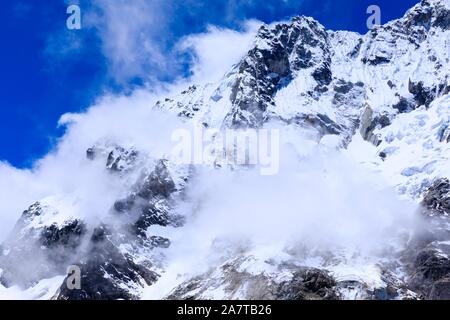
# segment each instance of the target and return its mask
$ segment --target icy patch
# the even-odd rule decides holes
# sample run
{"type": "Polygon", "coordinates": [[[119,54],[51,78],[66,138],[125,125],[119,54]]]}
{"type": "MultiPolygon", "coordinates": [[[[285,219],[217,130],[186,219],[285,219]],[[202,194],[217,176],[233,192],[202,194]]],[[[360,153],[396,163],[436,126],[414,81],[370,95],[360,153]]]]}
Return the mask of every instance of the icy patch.
{"type": "Polygon", "coordinates": [[[16,286],[6,288],[0,285],[0,300],[49,300],[53,298],[62,284],[66,276],[58,276],[48,279],[44,279],[40,281],[35,285],[25,290],[23,290],[16,286]]]}
{"type": "Polygon", "coordinates": [[[348,150],[354,158],[369,165],[381,173],[388,182],[406,196],[416,199],[420,198],[421,194],[428,188],[431,181],[438,177],[450,177],[450,167],[448,163],[450,156],[450,144],[439,139],[439,133],[443,125],[450,120],[450,94],[434,101],[429,108],[421,107],[409,113],[401,114],[392,120],[392,124],[376,132],[382,137],[382,142],[377,148],[363,142],[357,136],[351,143],[348,150]],[[384,151],[387,156],[384,160],[374,155],[384,151]]]}

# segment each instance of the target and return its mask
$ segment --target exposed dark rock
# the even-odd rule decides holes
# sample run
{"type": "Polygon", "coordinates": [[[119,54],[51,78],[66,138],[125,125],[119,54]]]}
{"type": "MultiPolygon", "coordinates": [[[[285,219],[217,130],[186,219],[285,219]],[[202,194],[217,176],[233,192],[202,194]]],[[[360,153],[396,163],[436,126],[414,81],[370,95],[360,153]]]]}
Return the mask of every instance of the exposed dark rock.
{"type": "Polygon", "coordinates": [[[419,7],[419,10],[414,11],[409,20],[408,19],[409,25],[410,26],[421,26],[427,28],[425,29],[429,29],[431,20],[433,13],[430,7],[429,6],[429,2],[425,0],[421,2],[421,7],[419,7]]]}
{"type": "Polygon", "coordinates": [[[187,90],[185,90],[180,93],[183,94],[183,95],[195,92],[197,90],[197,86],[195,85],[190,86],[187,90]]]}
{"type": "Polygon", "coordinates": [[[130,211],[133,207],[135,203],[135,196],[131,195],[126,198],[121,200],[116,201],[113,206],[116,212],[121,213],[125,213],[130,211]]]}
{"type": "Polygon", "coordinates": [[[167,212],[158,209],[153,205],[148,205],[142,208],[142,213],[137,221],[135,225],[138,230],[145,231],[149,226],[156,225],[165,226],[169,225],[169,217],[167,212]]]}
{"type": "Polygon", "coordinates": [[[320,86],[326,86],[330,84],[332,80],[332,74],[329,62],[324,62],[324,63],[315,70],[314,70],[312,74],[313,78],[317,81],[320,86]]]}
{"type": "Polygon", "coordinates": [[[343,80],[339,80],[334,86],[334,91],[340,94],[347,94],[351,91],[354,86],[355,85],[351,82],[350,82],[343,80]]]}
{"type": "Polygon", "coordinates": [[[391,123],[390,119],[387,115],[383,114],[379,115],[380,116],[375,117],[374,122],[375,127],[379,126],[380,128],[384,128],[390,125],[391,123]]]}
{"type": "Polygon", "coordinates": [[[287,122],[290,123],[295,123],[301,125],[308,125],[318,129],[321,135],[336,135],[340,134],[343,130],[341,126],[337,124],[326,115],[322,114],[310,115],[305,115],[297,116],[287,122]]]}
{"type": "Polygon", "coordinates": [[[78,264],[81,271],[81,289],[74,289],[72,290],[67,287],[67,278],[63,283],[57,296],[58,300],[99,300],[136,299],[138,298],[136,290],[146,285],[150,285],[157,280],[158,275],[147,267],[141,264],[136,264],[131,257],[121,253],[110,241],[103,241],[94,244],[86,256],[85,260],[78,264]]]}
{"type": "Polygon", "coordinates": [[[0,268],[4,271],[1,277],[5,286],[17,285],[23,288],[27,288],[35,284],[39,280],[53,277],[60,274],[65,271],[65,267],[64,263],[77,254],[86,232],[86,225],[80,220],[76,220],[68,221],[60,225],[53,224],[48,226],[30,226],[34,218],[42,214],[42,209],[40,203],[36,203],[27,210],[16,225],[11,236],[4,242],[4,247],[9,253],[5,256],[0,252],[0,268]]]}
{"type": "Polygon", "coordinates": [[[390,61],[390,59],[386,57],[380,56],[374,56],[372,57],[364,57],[362,60],[363,63],[375,66],[382,64],[389,63],[390,61]]]}
{"type": "MultiPolygon", "coordinates": [[[[166,160],[159,160],[156,165],[154,170],[149,174],[144,176],[141,183],[136,184],[135,191],[125,198],[114,203],[114,209],[116,213],[125,214],[131,219],[130,224],[131,232],[141,238],[145,238],[147,229],[152,225],[180,227],[184,223],[184,219],[180,216],[174,215],[170,212],[172,198],[171,200],[170,195],[176,191],[176,187],[174,182],[167,167],[166,160]]],[[[161,246],[163,243],[155,243],[161,246]]]]}
{"type": "Polygon", "coordinates": [[[241,257],[224,264],[217,269],[213,269],[199,276],[194,277],[177,286],[166,298],[172,300],[201,299],[209,296],[211,291],[218,289],[223,290],[225,299],[236,299],[236,296],[251,300],[310,300],[339,299],[338,289],[335,281],[325,270],[289,265],[283,265],[288,269],[282,269],[285,271],[289,270],[293,275],[291,279],[280,283],[274,281],[266,274],[253,274],[241,269],[241,263],[248,261],[247,258],[241,257]]]}
{"type": "Polygon", "coordinates": [[[362,44],[364,43],[362,39],[360,39],[362,38],[358,39],[358,43],[357,44],[349,54],[350,57],[352,58],[356,58],[359,54],[361,50],[362,44]]]}
{"type": "Polygon", "coordinates": [[[306,122],[311,124],[316,127],[318,127],[322,130],[323,134],[333,134],[337,135],[342,132],[342,128],[338,125],[326,115],[322,114],[318,114],[313,116],[311,115],[306,116],[305,120],[306,122]]]}
{"type": "Polygon", "coordinates": [[[328,43],[328,34],[319,23],[309,18],[301,17],[294,17],[290,23],[279,24],[274,27],[262,26],[258,32],[257,37],[268,45],[262,48],[256,47],[249,51],[246,58],[242,60],[238,68],[238,75],[232,87],[232,92],[230,98],[233,108],[226,117],[225,121],[226,127],[238,128],[259,127],[268,119],[267,108],[274,104],[273,97],[278,90],[286,85],[291,80],[293,71],[319,66],[311,72],[318,84],[317,91],[324,91],[326,86],[331,82],[332,78],[330,65],[331,61],[328,43]]]}
{"type": "Polygon", "coordinates": [[[168,226],[179,227],[184,224],[184,219],[180,216],[172,215],[167,211],[162,208],[158,208],[153,205],[148,205],[142,208],[142,213],[134,224],[134,229],[136,234],[143,236],[148,228],[153,225],[157,225],[165,227],[168,226]]]}
{"type": "Polygon", "coordinates": [[[281,283],[276,294],[278,299],[289,300],[315,300],[319,299],[330,300],[335,300],[339,298],[336,292],[336,282],[326,271],[313,268],[304,268],[294,273],[293,278],[289,281],[281,283]]]}
{"type": "Polygon", "coordinates": [[[450,143],[450,125],[448,122],[441,127],[439,131],[438,136],[440,142],[450,143]]]}
{"type": "Polygon", "coordinates": [[[435,283],[442,279],[450,276],[450,260],[433,249],[423,249],[418,254],[413,264],[413,268],[414,272],[412,278],[411,276],[410,284],[413,289],[422,292],[423,297],[429,297],[432,289],[435,283]]]}
{"type": "Polygon", "coordinates": [[[153,172],[145,179],[143,184],[137,194],[142,198],[147,199],[156,196],[161,196],[167,198],[171,193],[175,191],[175,185],[171,177],[164,160],[160,160],[157,164],[153,172]]]}
{"type": "Polygon", "coordinates": [[[399,113],[404,113],[409,112],[414,110],[416,106],[414,103],[403,97],[400,97],[400,98],[399,102],[392,106],[394,109],[398,110],[399,113]]]}
{"type": "Polygon", "coordinates": [[[450,300],[450,277],[447,278],[443,279],[442,279],[435,282],[432,287],[430,294],[428,298],[431,300],[450,300]]]}
{"type": "Polygon", "coordinates": [[[423,199],[422,204],[428,211],[427,212],[428,215],[450,215],[450,181],[446,178],[441,178],[434,181],[433,185],[429,188],[425,194],[423,199]]]}
{"type": "Polygon", "coordinates": [[[390,80],[389,79],[387,83],[390,89],[391,89],[395,88],[395,84],[390,80]]]}
{"type": "Polygon", "coordinates": [[[87,159],[92,160],[99,158],[106,158],[106,168],[113,172],[119,172],[131,169],[135,165],[139,155],[138,151],[133,148],[126,149],[120,146],[115,145],[111,145],[105,146],[97,145],[86,149],[86,155],[87,159]]]}
{"type": "Polygon", "coordinates": [[[365,140],[370,142],[376,146],[378,146],[381,142],[380,138],[374,132],[375,129],[381,129],[390,125],[391,124],[390,120],[388,116],[384,114],[374,116],[373,111],[370,107],[367,107],[363,113],[361,118],[360,127],[360,132],[362,136],[365,140]]]}
{"type": "Polygon", "coordinates": [[[442,29],[445,30],[449,30],[450,28],[450,10],[447,10],[442,8],[442,9],[437,12],[437,15],[434,21],[433,22],[433,27],[437,27],[442,29]]]}
{"type": "Polygon", "coordinates": [[[59,227],[55,224],[49,226],[44,228],[41,233],[40,240],[42,245],[48,248],[54,248],[59,246],[69,250],[73,250],[79,246],[82,238],[86,231],[85,225],[79,220],[74,220],[61,227],[59,227]]]}
{"type": "Polygon", "coordinates": [[[194,300],[198,298],[194,293],[203,287],[204,278],[200,277],[194,277],[194,278],[190,280],[175,288],[166,298],[168,300],[194,300]]]}
{"type": "Polygon", "coordinates": [[[151,236],[149,240],[150,240],[152,246],[160,248],[167,248],[169,247],[171,243],[169,239],[163,237],[157,236],[151,236]]]}
{"type": "Polygon", "coordinates": [[[108,236],[112,235],[111,234],[111,232],[107,226],[103,224],[103,225],[100,226],[94,229],[91,236],[91,242],[96,243],[102,242],[106,240],[108,236]]]}
{"type": "Polygon", "coordinates": [[[375,300],[392,300],[398,297],[398,293],[396,289],[389,285],[388,286],[379,288],[375,288],[372,293],[372,299],[375,300]]]}
{"type": "Polygon", "coordinates": [[[121,147],[115,147],[108,155],[106,165],[107,169],[118,172],[122,171],[130,167],[136,160],[138,156],[138,152],[133,148],[128,150],[121,147]]]}
{"type": "Polygon", "coordinates": [[[22,213],[22,215],[21,219],[24,220],[32,219],[37,216],[40,216],[42,213],[42,208],[40,203],[38,202],[37,202],[32,205],[26,210],[22,213]]]}
{"type": "Polygon", "coordinates": [[[86,149],[86,155],[87,159],[91,160],[95,159],[95,148],[93,147],[86,149]]]}
{"type": "Polygon", "coordinates": [[[418,104],[419,105],[424,105],[428,107],[435,98],[434,90],[431,88],[426,88],[423,83],[422,81],[416,82],[418,83],[412,82],[410,79],[408,89],[409,87],[409,92],[414,95],[414,98],[418,104]]]}

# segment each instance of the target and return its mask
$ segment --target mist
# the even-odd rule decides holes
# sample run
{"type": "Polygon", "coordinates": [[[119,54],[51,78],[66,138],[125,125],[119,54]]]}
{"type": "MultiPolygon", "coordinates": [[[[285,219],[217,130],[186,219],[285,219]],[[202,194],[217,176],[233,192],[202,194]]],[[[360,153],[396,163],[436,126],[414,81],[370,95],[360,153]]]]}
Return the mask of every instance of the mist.
{"type": "Polygon", "coordinates": [[[182,281],[212,270],[227,261],[244,256],[252,256],[262,261],[273,259],[292,260],[301,265],[307,265],[309,259],[337,253],[345,255],[348,263],[361,257],[375,263],[403,249],[413,233],[418,231],[423,222],[417,213],[417,204],[411,201],[401,200],[396,191],[374,172],[353,160],[350,153],[325,144],[312,142],[309,133],[294,127],[281,128],[280,171],[274,175],[262,175],[257,167],[250,168],[216,169],[208,167],[198,167],[186,195],[185,202],[178,207],[179,212],[187,216],[187,223],[183,228],[167,230],[168,228],[150,227],[149,234],[159,234],[171,238],[172,246],[163,253],[167,256],[167,270],[157,284],[148,288],[145,297],[153,299],[163,298],[173,288],[182,281]]]}

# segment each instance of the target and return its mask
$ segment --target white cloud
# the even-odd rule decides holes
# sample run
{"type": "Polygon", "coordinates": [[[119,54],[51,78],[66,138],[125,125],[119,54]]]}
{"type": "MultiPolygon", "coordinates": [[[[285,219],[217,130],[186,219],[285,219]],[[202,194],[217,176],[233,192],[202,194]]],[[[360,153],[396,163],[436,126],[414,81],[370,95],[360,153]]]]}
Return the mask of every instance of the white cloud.
{"type": "Polygon", "coordinates": [[[5,239],[19,218],[23,210],[46,194],[47,187],[39,181],[35,180],[32,171],[28,170],[20,170],[15,168],[4,162],[0,162],[0,242],[5,239]]]}
{"type": "Polygon", "coordinates": [[[181,39],[172,47],[170,42],[173,35],[169,27],[172,18],[171,13],[172,3],[165,1],[151,1],[139,0],[131,2],[127,1],[119,1],[95,0],[94,5],[98,9],[90,12],[85,20],[88,26],[96,29],[101,40],[103,53],[109,62],[108,67],[111,74],[116,80],[123,81],[135,77],[139,77],[151,81],[155,80],[160,76],[176,76],[180,69],[182,61],[178,58],[180,53],[187,53],[195,57],[190,69],[193,73],[193,82],[218,80],[229,68],[232,64],[237,63],[250,47],[257,29],[261,23],[253,20],[244,21],[242,31],[237,31],[210,25],[205,32],[186,36],[181,39]]]}
{"type": "Polygon", "coordinates": [[[192,81],[197,82],[214,82],[219,80],[230,68],[234,64],[238,63],[239,61],[251,47],[254,41],[254,37],[262,22],[250,20],[244,23],[243,31],[238,31],[209,26],[207,32],[203,33],[190,35],[180,40],[178,49],[182,51],[187,51],[191,53],[194,59],[194,63],[191,67],[192,77],[192,81]]]}
{"type": "Polygon", "coordinates": [[[108,62],[109,71],[116,80],[123,81],[135,77],[151,77],[151,74],[145,74],[153,69],[155,73],[170,68],[170,62],[164,52],[164,38],[167,32],[168,7],[164,1],[160,0],[150,1],[141,0],[131,1],[119,0],[115,1],[103,0],[95,0],[91,9],[86,14],[84,20],[85,26],[96,31],[102,42],[102,50],[108,62]]]}

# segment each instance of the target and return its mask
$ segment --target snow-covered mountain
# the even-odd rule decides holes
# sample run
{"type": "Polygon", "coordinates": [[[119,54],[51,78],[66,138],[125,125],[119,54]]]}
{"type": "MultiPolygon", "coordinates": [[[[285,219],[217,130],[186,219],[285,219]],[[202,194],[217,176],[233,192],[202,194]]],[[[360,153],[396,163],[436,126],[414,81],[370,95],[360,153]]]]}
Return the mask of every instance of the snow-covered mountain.
{"type": "Polygon", "coordinates": [[[207,128],[280,128],[284,145],[295,154],[281,154],[280,174],[276,177],[255,177],[250,167],[229,166],[225,159],[214,159],[213,166],[178,164],[169,156],[155,159],[150,151],[108,140],[99,141],[82,155],[86,164],[112,177],[111,184],[121,187],[119,192],[98,195],[108,209],[96,219],[79,210],[79,195],[61,193],[35,202],[26,210],[0,249],[0,297],[55,299],[188,299],[450,299],[450,114],[450,0],[423,0],[399,19],[376,27],[365,35],[343,31],[329,31],[311,17],[295,17],[290,21],[261,26],[250,51],[217,83],[191,86],[179,94],[156,103],[151,109],[179,116],[186,125],[198,123],[207,128]],[[69,264],[81,267],[81,289],[68,290],[65,275],[69,264]]]}

